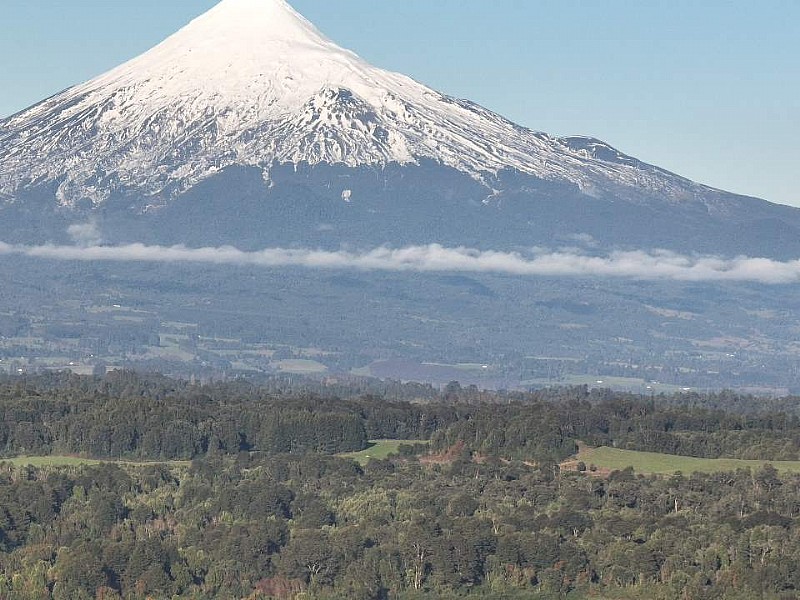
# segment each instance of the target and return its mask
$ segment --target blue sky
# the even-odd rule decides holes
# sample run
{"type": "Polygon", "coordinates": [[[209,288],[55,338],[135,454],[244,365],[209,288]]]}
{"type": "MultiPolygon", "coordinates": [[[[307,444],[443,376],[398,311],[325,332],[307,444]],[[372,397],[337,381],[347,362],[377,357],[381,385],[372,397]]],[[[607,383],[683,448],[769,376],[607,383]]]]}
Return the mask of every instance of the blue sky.
{"type": "MultiPolygon", "coordinates": [[[[379,66],[400,71],[451,95],[469,98],[524,125],[557,135],[592,134],[635,156],[709,185],[800,206],[798,145],[800,127],[800,3],[796,0],[602,0],[295,0],[291,3],[336,41],[379,66]]],[[[3,27],[0,43],[0,115],[6,116],[70,85],[88,79],[145,50],[214,4],[216,0],[0,0],[3,27]]]]}

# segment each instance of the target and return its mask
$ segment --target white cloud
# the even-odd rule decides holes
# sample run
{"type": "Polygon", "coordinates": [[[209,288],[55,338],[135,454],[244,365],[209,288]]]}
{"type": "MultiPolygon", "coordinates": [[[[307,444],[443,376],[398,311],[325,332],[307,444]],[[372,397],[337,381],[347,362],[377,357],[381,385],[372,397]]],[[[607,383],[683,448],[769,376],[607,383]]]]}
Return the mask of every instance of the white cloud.
{"type": "Polygon", "coordinates": [[[66,229],[74,243],[80,246],[95,246],[103,242],[102,236],[96,222],[90,221],[85,223],[71,225],[66,229]]]}
{"type": "Polygon", "coordinates": [[[601,256],[593,256],[573,250],[548,251],[537,248],[529,253],[485,251],[462,247],[450,248],[436,244],[398,248],[381,247],[362,252],[342,250],[337,251],[273,248],[249,252],[230,247],[189,248],[182,246],[149,246],[138,244],[119,246],[25,246],[0,243],[0,255],[16,255],[50,260],[79,261],[192,263],[270,267],[294,266],[315,269],[352,269],[372,271],[447,272],[496,273],[523,276],[558,276],[624,278],[640,280],[707,281],[733,281],[784,284],[800,282],[800,260],[782,262],[770,259],[745,257],[728,258],[683,255],[668,251],[620,251],[601,256]]]}

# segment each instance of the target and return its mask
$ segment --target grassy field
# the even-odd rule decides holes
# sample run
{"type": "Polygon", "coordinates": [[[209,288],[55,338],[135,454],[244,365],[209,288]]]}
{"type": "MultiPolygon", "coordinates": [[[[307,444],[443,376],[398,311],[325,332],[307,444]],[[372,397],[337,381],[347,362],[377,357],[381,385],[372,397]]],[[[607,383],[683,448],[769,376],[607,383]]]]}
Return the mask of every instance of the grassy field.
{"type": "Polygon", "coordinates": [[[190,465],[190,461],[158,461],[144,462],[113,460],[102,460],[68,456],[46,456],[42,457],[24,457],[0,458],[0,462],[5,462],[13,464],[16,466],[30,466],[39,467],[52,466],[56,467],[61,466],[73,466],[107,464],[114,464],[126,466],[144,466],[151,465],[186,466],[190,465]]]}
{"type": "MultiPolygon", "coordinates": [[[[480,363],[449,363],[421,362],[414,365],[422,374],[421,377],[425,378],[425,373],[431,375],[431,369],[436,369],[441,377],[442,370],[452,370],[452,378],[457,379],[461,376],[469,376],[473,378],[482,378],[492,376],[494,369],[491,365],[480,363]]],[[[351,374],[358,376],[369,377],[383,376],[380,367],[375,373],[372,368],[375,365],[380,365],[391,361],[376,361],[369,365],[351,370],[351,374]]]]}
{"type": "Polygon", "coordinates": [[[328,367],[316,361],[308,359],[289,359],[279,361],[274,365],[282,372],[297,374],[320,374],[328,371],[328,367]]]}
{"type": "Polygon", "coordinates": [[[385,459],[391,454],[397,453],[400,445],[403,444],[414,445],[412,444],[428,443],[420,440],[373,440],[369,442],[370,446],[366,449],[359,452],[346,453],[338,455],[344,458],[351,458],[355,460],[363,466],[371,459],[385,459]]]}
{"type": "Polygon", "coordinates": [[[528,379],[521,382],[525,386],[538,386],[542,387],[572,385],[586,385],[592,388],[607,388],[612,390],[646,394],[673,393],[690,390],[676,385],[648,382],[643,379],[608,376],[584,375],[568,375],[558,380],[550,380],[543,378],[528,379]]]}
{"type": "Polygon", "coordinates": [[[702,472],[706,473],[735,470],[740,468],[747,469],[757,469],[768,463],[772,465],[781,472],[800,472],[800,461],[775,461],[724,459],[710,459],[680,456],[649,452],[630,451],[606,447],[598,448],[582,448],[577,458],[588,466],[592,464],[603,470],[621,470],[631,466],[636,472],[644,474],[668,474],[680,471],[684,473],[702,472]]]}

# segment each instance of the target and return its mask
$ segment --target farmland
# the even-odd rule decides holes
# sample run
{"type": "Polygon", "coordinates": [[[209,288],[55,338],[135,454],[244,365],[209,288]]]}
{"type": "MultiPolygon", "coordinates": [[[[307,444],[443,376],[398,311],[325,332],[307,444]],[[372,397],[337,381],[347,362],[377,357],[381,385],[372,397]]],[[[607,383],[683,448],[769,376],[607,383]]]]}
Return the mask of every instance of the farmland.
{"type": "Polygon", "coordinates": [[[390,455],[397,454],[401,445],[405,444],[409,445],[426,443],[419,440],[371,440],[367,449],[358,452],[346,453],[339,455],[344,458],[351,458],[357,461],[359,464],[364,465],[372,459],[381,460],[388,458],[390,455]]]}
{"type": "Polygon", "coordinates": [[[738,469],[758,469],[769,463],[782,473],[800,473],[800,461],[780,461],[746,460],[724,458],[712,459],[680,456],[661,453],[636,451],[605,447],[593,448],[583,447],[576,457],[576,461],[582,461],[588,466],[593,465],[603,471],[621,470],[630,467],[637,473],[646,474],[670,474],[678,472],[687,473],[701,472],[708,473],[728,471],[734,471],[738,469]]]}

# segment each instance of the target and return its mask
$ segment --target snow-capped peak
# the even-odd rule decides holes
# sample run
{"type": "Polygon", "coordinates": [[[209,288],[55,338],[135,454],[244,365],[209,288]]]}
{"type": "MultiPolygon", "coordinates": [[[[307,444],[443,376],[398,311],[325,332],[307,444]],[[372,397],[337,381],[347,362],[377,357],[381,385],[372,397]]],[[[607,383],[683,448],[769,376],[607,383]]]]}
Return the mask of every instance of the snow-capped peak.
{"type": "Polygon", "coordinates": [[[250,104],[254,110],[272,108],[276,103],[285,108],[297,108],[326,84],[358,85],[370,67],[354,54],[336,46],[283,0],[224,0],[215,7],[145,54],[74,90],[74,94],[115,89],[135,89],[138,93],[129,101],[140,104],[149,100],[155,103],[170,102],[179,96],[204,100],[209,106],[250,104]]]}
{"type": "Polygon", "coordinates": [[[427,158],[478,177],[510,167],[547,179],[567,180],[594,192],[608,184],[671,188],[677,183],[638,164],[604,160],[568,143],[520,127],[470,102],[453,100],[402,75],[378,69],[333,43],[283,0],[225,0],[146,53],[86,83],[78,85],[0,123],[0,197],[36,182],[58,181],[58,200],[67,205],[85,197],[98,204],[120,189],[160,195],[179,192],[233,164],[269,169],[274,163],[342,163],[349,166],[415,162],[427,158]]]}

